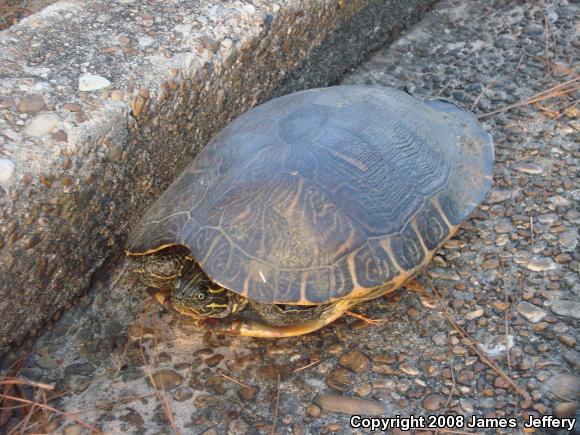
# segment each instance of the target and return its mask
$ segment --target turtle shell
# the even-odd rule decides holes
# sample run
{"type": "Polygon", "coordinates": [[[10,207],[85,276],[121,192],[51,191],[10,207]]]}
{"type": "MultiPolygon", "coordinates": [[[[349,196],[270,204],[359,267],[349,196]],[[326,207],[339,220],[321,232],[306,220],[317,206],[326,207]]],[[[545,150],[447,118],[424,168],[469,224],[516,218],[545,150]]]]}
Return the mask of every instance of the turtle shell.
{"type": "Polygon", "coordinates": [[[456,230],[483,198],[492,182],[493,143],[473,115],[444,100],[421,101],[400,90],[375,86],[337,86],[298,92],[271,100],[244,113],[219,132],[193,160],[150,209],[130,236],[127,254],[140,255],[177,244],[186,246],[213,281],[252,300],[260,302],[307,305],[324,303],[342,298],[366,298],[379,288],[401,282],[427,263],[435,252],[456,230]]]}

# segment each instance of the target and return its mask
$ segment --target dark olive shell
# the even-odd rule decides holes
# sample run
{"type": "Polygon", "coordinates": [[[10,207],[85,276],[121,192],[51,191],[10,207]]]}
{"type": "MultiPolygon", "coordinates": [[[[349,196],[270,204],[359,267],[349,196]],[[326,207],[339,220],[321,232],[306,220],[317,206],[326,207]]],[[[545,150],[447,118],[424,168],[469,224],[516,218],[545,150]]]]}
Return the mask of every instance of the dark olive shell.
{"type": "Polygon", "coordinates": [[[212,280],[255,301],[296,304],[318,304],[346,297],[365,298],[379,287],[397,284],[423,266],[483,199],[492,182],[493,148],[491,138],[472,115],[449,102],[441,100],[421,101],[399,90],[374,86],[339,86],[299,92],[269,101],[241,115],[213,138],[146,214],[130,237],[127,254],[141,254],[174,244],[185,245],[212,280]]]}

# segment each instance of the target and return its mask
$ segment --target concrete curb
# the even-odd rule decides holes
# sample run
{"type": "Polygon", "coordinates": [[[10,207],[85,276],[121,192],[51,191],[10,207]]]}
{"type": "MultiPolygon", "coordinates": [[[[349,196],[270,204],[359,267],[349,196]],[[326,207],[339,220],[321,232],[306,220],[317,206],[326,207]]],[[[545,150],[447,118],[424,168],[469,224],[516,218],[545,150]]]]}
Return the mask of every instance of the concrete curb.
{"type": "Polygon", "coordinates": [[[0,34],[0,158],[0,347],[35,333],[43,324],[89,287],[92,274],[112,255],[121,253],[127,231],[210,137],[236,115],[269,98],[305,88],[329,85],[373,49],[390,39],[424,12],[434,1],[375,0],[269,1],[192,2],[178,1],[146,3],[132,0],[57,2],[0,34]]]}

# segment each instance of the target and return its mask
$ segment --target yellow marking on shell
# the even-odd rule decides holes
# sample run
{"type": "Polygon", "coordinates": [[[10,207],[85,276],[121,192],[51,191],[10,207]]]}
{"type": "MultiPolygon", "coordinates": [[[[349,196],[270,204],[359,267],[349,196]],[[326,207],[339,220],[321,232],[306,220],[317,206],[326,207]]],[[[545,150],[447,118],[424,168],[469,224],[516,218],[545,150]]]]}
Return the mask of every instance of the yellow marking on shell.
{"type": "Polygon", "coordinates": [[[265,283],[267,282],[265,277],[262,271],[260,270],[258,271],[261,278],[264,284],[265,283]]]}
{"type": "Polygon", "coordinates": [[[449,229],[453,228],[453,226],[448,220],[446,215],[443,211],[438,199],[433,197],[432,201],[432,205],[435,207],[439,214],[442,218],[449,229]]]}
{"type": "Polygon", "coordinates": [[[201,258],[198,262],[200,265],[206,262],[206,261],[210,256],[215,246],[218,242],[218,239],[221,237],[214,237],[213,240],[208,249],[207,252],[206,256],[202,259],[201,258]]]}
{"type": "Polygon", "coordinates": [[[164,249],[177,246],[183,246],[183,245],[176,243],[170,243],[172,244],[168,244],[162,245],[158,247],[149,249],[142,252],[133,252],[129,250],[125,250],[125,255],[130,256],[143,256],[158,252],[164,249]]]}
{"type": "Polygon", "coordinates": [[[330,153],[339,159],[343,160],[351,165],[356,167],[359,171],[365,172],[368,168],[364,163],[358,160],[340,152],[335,150],[330,150],[330,153]]]}
{"type": "Polygon", "coordinates": [[[244,297],[248,298],[250,274],[247,274],[246,278],[245,278],[242,286],[242,290],[239,294],[244,297]]]}
{"type": "Polygon", "coordinates": [[[394,268],[400,271],[404,270],[403,269],[398,263],[392,249],[391,242],[392,241],[388,238],[384,238],[379,240],[380,245],[389,257],[393,264],[394,268]]]}
{"type": "Polygon", "coordinates": [[[349,236],[341,245],[337,247],[336,252],[340,253],[343,252],[347,251],[353,246],[355,237],[355,233],[356,232],[351,229],[351,231],[349,231],[349,236]]]}
{"type": "Polygon", "coordinates": [[[418,229],[415,216],[411,221],[411,226],[417,237],[425,253],[427,254],[431,252],[426,246],[418,229]]]}
{"type": "Polygon", "coordinates": [[[439,247],[441,246],[455,234],[459,228],[459,225],[453,225],[455,226],[450,226],[449,233],[449,235],[440,243],[439,247]]]}
{"type": "Polygon", "coordinates": [[[353,252],[347,256],[347,263],[353,286],[354,289],[361,288],[361,287],[358,281],[355,268],[355,258],[356,254],[359,250],[353,252]]]}
{"type": "Polygon", "coordinates": [[[297,191],[295,196],[292,200],[287,208],[288,211],[291,212],[296,209],[297,206],[303,191],[304,184],[304,180],[301,176],[297,174],[298,178],[298,186],[297,191]]]}

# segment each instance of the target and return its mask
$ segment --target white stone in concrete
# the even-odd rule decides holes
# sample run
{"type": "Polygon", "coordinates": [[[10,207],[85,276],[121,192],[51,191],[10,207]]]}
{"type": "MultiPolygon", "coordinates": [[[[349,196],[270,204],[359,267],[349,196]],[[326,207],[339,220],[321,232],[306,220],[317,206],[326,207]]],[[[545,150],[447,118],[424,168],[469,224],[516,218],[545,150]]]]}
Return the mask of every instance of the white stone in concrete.
{"type": "Polygon", "coordinates": [[[104,77],[96,75],[89,73],[84,73],[79,79],[79,90],[87,92],[106,88],[112,85],[110,81],[104,77]]]}
{"type": "Polygon", "coordinates": [[[56,126],[59,121],[59,116],[53,113],[49,113],[47,114],[41,114],[37,116],[27,123],[24,129],[24,133],[30,136],[40,137],[46,135],[56,126]]]}

